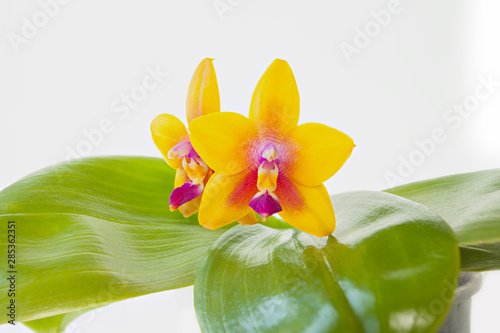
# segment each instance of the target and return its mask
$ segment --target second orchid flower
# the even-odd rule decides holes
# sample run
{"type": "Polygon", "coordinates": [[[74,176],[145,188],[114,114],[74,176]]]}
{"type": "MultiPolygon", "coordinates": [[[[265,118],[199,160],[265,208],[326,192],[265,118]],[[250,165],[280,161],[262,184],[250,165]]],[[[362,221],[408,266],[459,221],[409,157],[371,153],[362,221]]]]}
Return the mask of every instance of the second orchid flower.
{"type": "MultiPolygon", "coordinates": [[[[152,121],[151,128],[153,140],[169,165],[176,170],[175,183],[175,188],[170,197],[169,205],[171,210],[178,209],[186,218],[198,212],[201,201],[201,195],[209,178],[213,172],[200,157],[192,147],[186,127],[177,117],[169,114],[161,114],[152,121]]],[[[212,60],[207,58],[200,63],[194,73],[188,89],[186,105],[187,122],[203,115],[220,112],[220,101],[218,84],[212,60]]]]}

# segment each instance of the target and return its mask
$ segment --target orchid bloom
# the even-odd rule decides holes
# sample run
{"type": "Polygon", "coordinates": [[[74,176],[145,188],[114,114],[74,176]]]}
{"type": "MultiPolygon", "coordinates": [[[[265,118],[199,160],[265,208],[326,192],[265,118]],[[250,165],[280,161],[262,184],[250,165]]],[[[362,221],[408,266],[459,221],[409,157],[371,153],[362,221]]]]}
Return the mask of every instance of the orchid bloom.
{"type": "Polygon", "coordinates": [[[249,118],[233,112],[214,113],[195,119],[189,124],[191,142],[199,155],[215,172],[207,184],[203,195],[198,219],[201,225],[210,229],[217,229],[256,211],[264,220],[277,212],[289,224],[303,231],[319,237],[329,235],[335,230],[335,216],[328,193],[323,183],[337,172],[347,160],[355,146],[352,139],[340,131],[318,123],[309,123],[298,126],[299,110],[299,95],[294,76],[287,62],[278,58],[268,68],[258,83],[251,101],[249,118]]]}
{"type": "MultiPolygon", "coordinates": [[[[213,172],[196,152],[190,142],[188,133],[183,123],[175,116],[168,114],[160,114],[151,122],[152,139],[168,164],[176,170],[175,183],[175,188],[170,197],[169,207],[171,211],[178,209],[186,218],[198,212],[201,200],[201,195],[208,180],[213,172]]],[[[203,115],[214,113],[220,113],[220,101],[218,85],[214,67],[211,59],[206,58],[199,64],[194,73],[189,86],[186,105],[186,110],[188,123],[194,119],[203,115]]]]}

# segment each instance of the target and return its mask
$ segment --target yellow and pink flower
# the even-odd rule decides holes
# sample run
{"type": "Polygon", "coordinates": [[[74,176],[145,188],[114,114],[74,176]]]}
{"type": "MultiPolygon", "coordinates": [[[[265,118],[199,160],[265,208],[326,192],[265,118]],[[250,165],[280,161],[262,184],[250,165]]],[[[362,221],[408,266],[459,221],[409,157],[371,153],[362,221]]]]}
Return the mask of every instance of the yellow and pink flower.
{"type": "Polygon", "coordinates": [[[309,123],[298,126],[300,100],[295,78],[287,62],[278,58],[268,68],[260,80],[252,97],[249,118],[230,112],[205,112],[203,116],[192,120],[189,124],[191,145],[204,162],[214,172],[205,187],[198,218],[201,225],[210,229],[216,229],[238,220],[243,224],[257,223],[254,212],[258,213],[264,220],[277,212],[289,224],[303,231],[319,237],[331,234],[335,228],[335,216],[328,193],[323,183],[337,172],[347,160],[355,146],[352,139],[340,131],[318,123],[309,123]]]}
{"type": "MultiPolygon", "coordinates": [[[[178,209],[186,218],[198,212],[201,200],[201,196],[206,185],[213,172],[192,147],[186,127],[177,117],[169,114],[160,114],[152,121],[151,128],[153,140],[168,164],[176,170],[174,189],[170,197],[169,207],[172,211],[178,209]]],[[[220,113],[220,100],[218,84],[212,59],[205,58],[198,66],[191,80],[188,90],[186,106],[186,110],[188,123],[194,119],[207,114],[220,113]]]]}

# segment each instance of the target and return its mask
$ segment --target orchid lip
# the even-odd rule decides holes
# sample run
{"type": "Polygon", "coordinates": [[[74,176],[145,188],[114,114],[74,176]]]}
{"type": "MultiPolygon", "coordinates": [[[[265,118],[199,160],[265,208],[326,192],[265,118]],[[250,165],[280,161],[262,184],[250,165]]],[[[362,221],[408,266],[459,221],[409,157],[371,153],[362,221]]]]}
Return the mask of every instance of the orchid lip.
{"type": "Polygon", "coordinates": [[[267,190],[264,192],[260,192],[255,195],[249,203],[249,206],[262,217],[264,221],[270,216],[283,210],[279,202],[277,196],[271,193],[267,190]]]}
{"type": "Polygon", "coordinates": [[[189,182],[185,182],[181,187],[175,188],[170,197],[169,206],[171,211],[175,210],[182,205],[194,199],[199,196],[203,193],[204,187],[203,183],[196,184],[189,182]]]}

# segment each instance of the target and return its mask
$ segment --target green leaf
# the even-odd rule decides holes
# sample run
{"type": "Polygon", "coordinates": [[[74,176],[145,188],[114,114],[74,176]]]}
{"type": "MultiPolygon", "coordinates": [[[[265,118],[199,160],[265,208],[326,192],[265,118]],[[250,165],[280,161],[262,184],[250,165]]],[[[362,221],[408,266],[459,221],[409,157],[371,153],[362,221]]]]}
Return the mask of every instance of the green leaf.
{"type": "Polygon", "coordinates": [[[336,213],[338,227],[333,236],[318,238],[294,229],[274,229],[262,225],[234,227],[219,238],[210,250],[197,273],[195,285],[195,307],[203,332],[436,332],[444,318],[451,301],[458,274],[458,248],[454,233],[446,222],[426,207],[396,196],[379,192],[353,192],[334,196],[332,200],[336,213]]]}
{"type": "Polygon", "coordinates": [[[86,313],[90,311],[95,308],[89,308],[76,311],[49,317],[39,319],[32,321],[24,322],[23,324],[38,333],[63,333],[68,325],[77,318],[86,313]]]}
{"type": "Polygon", "coordinates": [[[479,246],[471,246],[464,245],[460,246],[461,264],[461,269],[464,271],[480,271],[495,270],[500,269],[500,243],[492,243],[490,244],[483,244],[479,246]]]}
{"type": "MultiPolygon", "coordinates": [[[[7,249],[7,220],[16,221],[16,286],[17,322],[23,322],[79,310],[154,292],[191,285],[202,257],[211,245],[224,231],[212,231],[205,229],[198,224],[196,215],[187,220],[178,212],[170,212],[168,204],[169,196],[173,188],[174,172],[162,159],[141,157],[108,157],[77,160],[42,170],[23,179],[0,192],[0,248],[7,249]]],[[[8,280],[0,279],[0,304],[7,304],[8,280]]],[[[8,317],[1,315],[0,323],[5,323],[8,317]]]]}
{"type": "Polygon", "coordinates": [[[500,269],[500,169],[489,170],[443,177],[409,184],[386,190],[386,191],[425,205],[437,213],[450,224],[457,236],[458,241],[461,247],[462,271],[476,271],[496,269],[500,269]]]}

